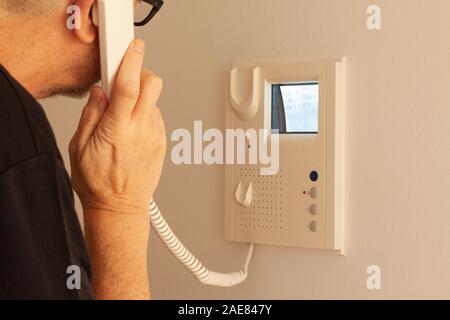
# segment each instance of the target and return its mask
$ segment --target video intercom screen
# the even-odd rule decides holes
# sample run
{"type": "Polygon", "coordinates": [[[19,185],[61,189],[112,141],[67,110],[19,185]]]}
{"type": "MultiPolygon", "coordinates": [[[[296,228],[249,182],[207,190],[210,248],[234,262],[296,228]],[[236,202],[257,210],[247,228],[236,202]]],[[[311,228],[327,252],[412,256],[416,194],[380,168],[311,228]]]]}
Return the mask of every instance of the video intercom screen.
{"type": "Polygon", "coordinates": [[[312,81],[310,82],[279,84],[272,85],[272,130],[276,130],[281,134],[318,134],[319,100],[319,81],[312,81]]]}

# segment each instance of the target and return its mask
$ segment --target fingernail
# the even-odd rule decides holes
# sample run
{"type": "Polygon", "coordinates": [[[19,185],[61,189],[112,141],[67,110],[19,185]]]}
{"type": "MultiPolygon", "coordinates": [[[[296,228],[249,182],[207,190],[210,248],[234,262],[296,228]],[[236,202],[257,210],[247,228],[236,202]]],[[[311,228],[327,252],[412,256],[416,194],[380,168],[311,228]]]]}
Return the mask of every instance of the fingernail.
{"type": "Polygon", "coordinates": [[[134,42],[133,46],[135,51],[141,54],[145,52],[145,43],[144,41],[140,39],[136,39],[134,42]]]}

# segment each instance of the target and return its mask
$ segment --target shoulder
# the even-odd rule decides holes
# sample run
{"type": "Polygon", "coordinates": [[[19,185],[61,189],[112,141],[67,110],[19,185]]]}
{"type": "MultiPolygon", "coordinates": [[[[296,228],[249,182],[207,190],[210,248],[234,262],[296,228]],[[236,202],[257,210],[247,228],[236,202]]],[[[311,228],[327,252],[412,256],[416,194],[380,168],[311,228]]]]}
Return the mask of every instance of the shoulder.
{"type": "Polygon", "coordinates": [[[58,153],[53,133],[41,106],[0,64],[0,172],[17,163],[42,153],[58,153]]]}
{"type": "Polygon", "coordinates": [[[0,288],[0,299],[87,299],[92,298],[90,283],[92,276],[88,252],[85,246],[80,225],[76,215],[70,181],[62,163],[57,158],[50,154],[42,154],[15,165],[4,172],[0,176],[0,242],[2,246],[0,253],[0,274],[8,276],[2,278],[2,284],[0,288]],[[82,290],[68,290],[66,284],[68,275],[66,271],[69,265],[77,265],[80,269],[82,290]],[[33,263],[25,263],[31,258],[33,263]]]}

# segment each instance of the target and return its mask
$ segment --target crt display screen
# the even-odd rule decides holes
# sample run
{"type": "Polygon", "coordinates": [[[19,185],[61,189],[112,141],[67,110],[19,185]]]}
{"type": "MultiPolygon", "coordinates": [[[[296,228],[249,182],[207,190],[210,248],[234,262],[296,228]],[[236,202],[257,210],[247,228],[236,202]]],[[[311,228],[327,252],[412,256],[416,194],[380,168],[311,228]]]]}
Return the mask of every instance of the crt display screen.
{"type": "Polygon", "coordinates": [[[318,134],[318,128],[319,94],[319,82],[315,81],[289,84],[276,84],[272,85],[272,130],[278,130],[280,134],[298,133],[299,134],[318,134]]]}

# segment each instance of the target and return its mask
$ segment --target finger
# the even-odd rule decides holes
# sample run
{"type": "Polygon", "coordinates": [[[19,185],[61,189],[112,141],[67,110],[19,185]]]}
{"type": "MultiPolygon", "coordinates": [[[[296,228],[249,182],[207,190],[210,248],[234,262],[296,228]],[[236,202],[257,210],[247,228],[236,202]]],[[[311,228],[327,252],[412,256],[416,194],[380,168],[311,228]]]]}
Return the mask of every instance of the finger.
{"type": "Polygon", "coordinates": [[[141,86],[139,98],[135,108],[133,112],[133,116],[140,117],[144,117],[149,114],[152,108],[156,106],[162,91],[163,86],[163,82],[161,78],[155,74],[148,70],[143,69],[141,75],[141,86]]]}
{"type": "Polygon", "coordinates": [[[140,85],[141,71],[143,63],[145,50],[145,44],[143,40],[135,39],[130,45],[125,55],[115,81],[112,92],[110,105],[107,112],[114,116],[118,122],[119,121],[129,119],[131,115],[139,96],[140,90],[140,85]]]}
{"type": "Polygon", "coordinates": [[[85,145],[88,140],[94,133],[106,109],[107,103],[107,98],[102,88],[94,86],[91,91],[90,96],[88,102],[83,111],[80,120],[75,136],[77,137],[77,145],[81,147],[85,145]]]}

